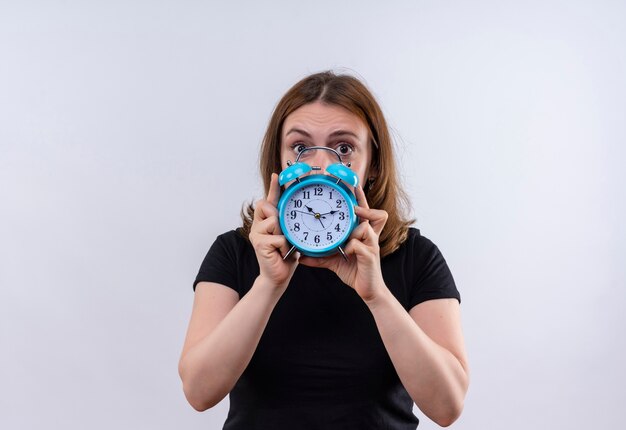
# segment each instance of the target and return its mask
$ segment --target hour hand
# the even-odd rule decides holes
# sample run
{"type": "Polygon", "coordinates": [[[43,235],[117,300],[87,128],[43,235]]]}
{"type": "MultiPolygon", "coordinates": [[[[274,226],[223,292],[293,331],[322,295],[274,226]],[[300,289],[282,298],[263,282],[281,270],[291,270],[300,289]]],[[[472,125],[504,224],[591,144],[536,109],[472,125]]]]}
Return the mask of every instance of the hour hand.
{"type": "Polygon", "coordinates": [[[315,213],[315,211],[311,208],[309,206],[305,205],[305,208],[311,213],[315,213]]]}

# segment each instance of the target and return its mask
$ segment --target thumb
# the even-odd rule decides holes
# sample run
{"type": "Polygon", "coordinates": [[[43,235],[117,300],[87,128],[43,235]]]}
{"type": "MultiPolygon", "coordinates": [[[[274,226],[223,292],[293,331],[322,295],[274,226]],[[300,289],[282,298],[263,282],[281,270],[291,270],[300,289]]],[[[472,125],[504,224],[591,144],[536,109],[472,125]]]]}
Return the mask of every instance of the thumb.
{"type": "Polygon", "coordinates": [[[280,194],[280,187],[278,183],[278,176],[276,173],[272,173],[271,178],[270,185],[268,193],[266,200],[270,203],[275,207],[277,206],[280,194]]]}

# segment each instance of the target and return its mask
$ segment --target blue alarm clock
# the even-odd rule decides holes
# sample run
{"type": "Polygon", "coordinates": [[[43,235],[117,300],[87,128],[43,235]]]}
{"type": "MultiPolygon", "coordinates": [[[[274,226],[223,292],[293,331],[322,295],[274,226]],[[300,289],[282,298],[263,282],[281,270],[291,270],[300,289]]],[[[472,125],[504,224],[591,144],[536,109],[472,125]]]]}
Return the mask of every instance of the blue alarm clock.
{"type": "Polygon", "coordinates": [[[344,164],[339,153],[332,148],[317,146],[312,146],[300,151],[294,163],[287,161],[288,167],[279,174],[279,184],[282,186],[292,182],[281,196],[278,203],[278,215],[281,229],[287,240],[292,246],[284,259],[296,250],[305,255],[315,257],[327,256],[340,252],[347,259],[342,247],[358,223],[354,208],[357,204],[355,195],[347,185],[354,187],[358,184],[358,176],[350,168],[350,163],[344,164]],[[309,172],[321,170],[320,166],[312,166],[299,160],[303,153],[312,150],[323,150],[333,152],[340,162],[329,165],[326,169],[326,174],[308,174],[309,172]]]}

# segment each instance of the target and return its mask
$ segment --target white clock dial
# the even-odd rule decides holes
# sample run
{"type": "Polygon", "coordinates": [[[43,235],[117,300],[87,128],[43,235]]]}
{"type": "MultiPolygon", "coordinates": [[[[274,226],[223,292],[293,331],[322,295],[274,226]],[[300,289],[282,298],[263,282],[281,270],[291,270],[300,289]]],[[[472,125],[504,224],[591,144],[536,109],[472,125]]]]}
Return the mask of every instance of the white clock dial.
{"type": "Polygon", "coordinates": [[[337,189],[326,184],[312,184],[303,187],[292,195],[284,207],[283,219],[291,237],[295,241],[302,247],[312,249],[321,249],[333,246],[343,240],[349,230],[351,224],[349,207],[344,197],[337,189]]]}

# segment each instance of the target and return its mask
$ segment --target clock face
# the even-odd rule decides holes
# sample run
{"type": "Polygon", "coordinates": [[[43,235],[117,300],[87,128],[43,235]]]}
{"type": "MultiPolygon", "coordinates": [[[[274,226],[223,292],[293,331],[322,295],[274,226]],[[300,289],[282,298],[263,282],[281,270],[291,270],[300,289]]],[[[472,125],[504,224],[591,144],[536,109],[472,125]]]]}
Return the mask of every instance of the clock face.
{"type": "Polygon", "coordinates": [[[338,187],[331,183],[318,182],[303,184],[295,189],[284,204],[281,215],[285,234],[293,245],[302,250],[309,250],[313,252],[329,250],[342,243],[350,233],[354,224],[354,215],[351,203],[347,201],[345,194],[338,187]]]}

